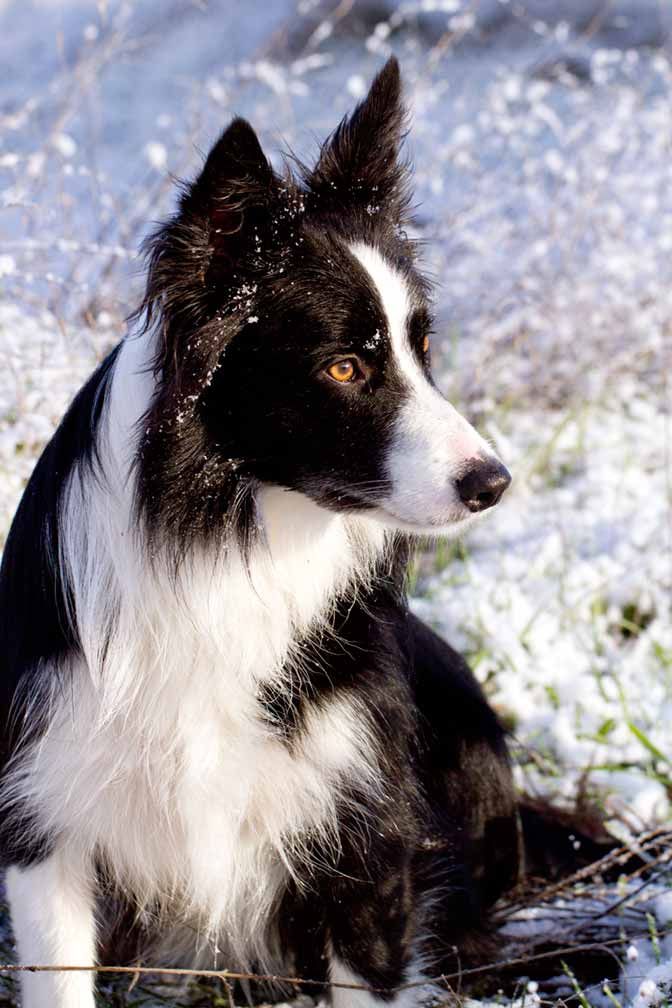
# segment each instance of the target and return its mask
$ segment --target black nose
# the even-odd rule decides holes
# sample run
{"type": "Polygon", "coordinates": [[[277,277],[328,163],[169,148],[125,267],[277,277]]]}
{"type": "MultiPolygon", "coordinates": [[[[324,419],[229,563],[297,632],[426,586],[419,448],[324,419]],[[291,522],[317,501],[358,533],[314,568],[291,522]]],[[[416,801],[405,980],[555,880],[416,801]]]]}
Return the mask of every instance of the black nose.
{"type": "Polygon", "coordinates": [[[499,500],[511,481],[511,477],[507,469],[498,460],[480,460],[473,464],[464,475],[457,480],[456,485],[460,499],[471,512],[479,512],[494,506],[499,500]]]}

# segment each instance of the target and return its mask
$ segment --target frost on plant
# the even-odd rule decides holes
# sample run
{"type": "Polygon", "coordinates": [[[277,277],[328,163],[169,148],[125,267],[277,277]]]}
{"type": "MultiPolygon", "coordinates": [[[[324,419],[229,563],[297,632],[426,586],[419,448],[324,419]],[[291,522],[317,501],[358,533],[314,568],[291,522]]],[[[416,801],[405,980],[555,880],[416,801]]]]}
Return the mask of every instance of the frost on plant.
{"type": "MultiPolygon", "coordinates": [[[[536,2],[532,0],[415,0],[377,4],[279,0],[261,13],[258,5],[236,5],[235,22],[223,21],[220,4],[177,2],[158,28],[150,0],[66,5],[35,0],[44,38],[62,38],[61,49],[31,46],[32,13],[16,0],[2,11],[15,30],[0,34],[4,73],[0,82],[0,537],[4,534],[35,460],[80,382],[122,333],[142,282],[136,250],[146,228],[173,208],[173,177],[191,176],[216,133],[234,113],[253,118],[269,150],[283,138],[299,156],[312,156],[315,140],[362,95],[374,71],[391,50],[401,56],[413,124],[408,153],[413,162],[417,208],[414,227],[428,275],[437,283],[433,363],[440,388],[492,438],[514,476],[514,486],[493,515],[460,544],[443,545],[419,562],[413,607],[467,654],[495,704],[515,730],[521,787],[571,803],[581,789],[602,807],[619,835],[632,835],[669,817],[672,791],[672,456],[672,203],[670,131],[672,9],[654,0],[536,2]]],[[[662,938],[660,963],[649,963],[639,943],[624,944],[623,957],[641,976],[618,995],[637,1008],[669,1003],[670,950],[662,938]]],[[[253,288],[240,288],[232,299],[250,326],[258,322],[253,288]]]]}

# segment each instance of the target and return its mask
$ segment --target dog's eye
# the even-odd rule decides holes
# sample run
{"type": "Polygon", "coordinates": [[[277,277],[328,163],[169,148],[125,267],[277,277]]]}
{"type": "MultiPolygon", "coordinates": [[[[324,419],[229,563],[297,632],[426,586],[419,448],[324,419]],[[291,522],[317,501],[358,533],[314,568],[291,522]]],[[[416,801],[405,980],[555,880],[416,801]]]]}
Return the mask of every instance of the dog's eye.
{"type": "Polygon", "coordinates": [[[353,381],[359,374],[359,370],[357,362],[351,358],[347,358],[336,362],[326,369],[327,375],[333,380],[340,383],[345,383],[353,381]]]}
{"type": "Polygon", "coordinates": [[[415,349],[416,353],[424,357],[428,356],[431,346],[432,322],[430,314],[426,309],[419,309],[414,311],[410,319],[408,332],[409,340],[411,347],[415,349]]]}

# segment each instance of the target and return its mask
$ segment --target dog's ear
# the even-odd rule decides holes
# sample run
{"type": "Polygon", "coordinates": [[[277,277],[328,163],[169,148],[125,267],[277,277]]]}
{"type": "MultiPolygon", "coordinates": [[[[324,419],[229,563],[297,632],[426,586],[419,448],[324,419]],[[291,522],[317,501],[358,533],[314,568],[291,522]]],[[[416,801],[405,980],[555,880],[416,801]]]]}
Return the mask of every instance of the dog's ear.
{"type": "Polygon", "coordinates": [[[222,134],[209,153],[202,171],[196,180],[185,192],[181,200],[179,217],[187,226],[200,228],[200,237],[207,240],[205,271],[206,278],[234,268],[254,237],[258,235],[260,223],[266,219],[268,210],[277,197],[277,179],[263,152],[256,134],[248,122],[236,117],[222,134]]]}
{"type": "Polygon", "coordinates": [[[244,119],[236,118],[222,134],[211,150],[199,175],[193,183],[183,185],[178,211],[146,240],[143,247],[148,260],[148,282],[144,300],[137,313],[149,323],[160,309],[165,320],[172,314],[174,324],[200,326],[210,312],[213,300],[221,295],[220,285],[232,277],[245,256],[259,244],[274,213],[279,197],[279,182],[262,150],[254,130],[244,119]]]}
{"type": "Polygon", "coordinates": [[[368,94],[349,117],[344,118],[323,146],[316,167],[306,174],[305,180],[316,209],[329,211],[371,207],[398,214],[403,210],[407,196],[407,167],[398,160],[404,132],[406,114],[401,98],[401,81],[399,65],[395,57],[391,57],[373,81],[368,94]]]}
{"type": "Polygon", "coordinates": [[[226,129],[212,148],[199,175],[194,182],[183,186],[177,212],[146,240],[143,247],[148,261],[148,276],[145,296],[135,315],[147,328],[160,318],[164,364],[180,357],[182,336],[187,338],[210,320],[223,299],[230,281],[263,246],[271,250],[278,238],[271,226],[280,219],[281,186],[262,150],[254,130],[245,120],[237,118],[226,129]]]}

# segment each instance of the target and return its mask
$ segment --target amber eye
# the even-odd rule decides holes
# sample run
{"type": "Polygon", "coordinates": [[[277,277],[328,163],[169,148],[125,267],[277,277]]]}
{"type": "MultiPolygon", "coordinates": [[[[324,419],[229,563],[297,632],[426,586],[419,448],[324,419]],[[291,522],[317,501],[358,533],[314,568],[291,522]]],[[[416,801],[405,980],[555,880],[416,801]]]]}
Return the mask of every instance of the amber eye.
{"type": "Polygon", "coordinates": [[[429,335],[425,335],[422,342],[422,350],[423,354],[427,354],[429,350],[430,344],[430,340],[429,335]]]}
{"type": "Polygon", "coordinates": [[[330,378],[339,383],[346,383],[351,381],[358,375],[358,370],[356,362],[351,359],[344,359],[331,365],[326,371],[330,378]]]}

